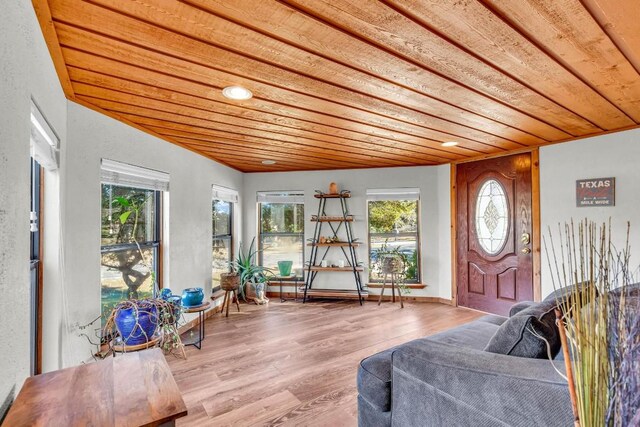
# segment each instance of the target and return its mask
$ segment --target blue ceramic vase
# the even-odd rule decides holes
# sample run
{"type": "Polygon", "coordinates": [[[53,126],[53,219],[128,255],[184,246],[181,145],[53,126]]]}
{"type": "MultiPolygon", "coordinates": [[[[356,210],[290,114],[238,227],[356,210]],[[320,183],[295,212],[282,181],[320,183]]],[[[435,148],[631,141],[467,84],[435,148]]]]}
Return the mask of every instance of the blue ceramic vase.
{"type": "Polygon", "coordinates": [[[181,313],[182,299],[183,298],[179,295],[170,295],[166,300],[174,305],[173,315],[173,319],[176,321],[174,323],[178,321],[181,313]]]}
{"type": "Polygon", "coordinates": [[[137,315],[134,307],[119,310],[115,317],[115,322],[125,345],[137,345],[146,343],[152,339],[157,327],[158,321],[157,309],[155,305],[149,303],[144,301],[137,301],[137,315]]]}
{"type": "Polygon", "coordinates": [[[172,292],[170,288],[163,288],[161,292],[161,298],[164,300],[168,300],[171,295],[172,297],[172,292]]]}
{"type": "Polygon", "coordinates": [[[203,301],[204,297],[204,292],[202,288],[188,288],[183,291],[182,296],[182,305],[186,307],[191,307],[201,305],[203,301]]]}

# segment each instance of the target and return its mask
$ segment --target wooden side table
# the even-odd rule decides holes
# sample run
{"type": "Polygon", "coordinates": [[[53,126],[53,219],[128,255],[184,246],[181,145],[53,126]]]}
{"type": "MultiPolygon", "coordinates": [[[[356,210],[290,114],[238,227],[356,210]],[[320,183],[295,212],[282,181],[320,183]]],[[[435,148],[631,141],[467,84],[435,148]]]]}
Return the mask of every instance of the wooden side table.
{"type": "Polygon", "coordinates": [[[386,273],[385,271],[382,287],[379,298],[378,305],[382,304],[381,303],[387,281],[388,274],[391,276],[391,280],[390,284],[392,295],[392,302],[395,303],[395,292],[397,288],[399,301],[400,301],[401,308],[404,308],[401,291],[398,285],[398,274],[394,273],[386,273]]]}
{"type": "Polygon", "coordinates": [[[201,343],[204,339],[205,335],[204,317],[204,313],[211,305],[208,300],[200,305],[191,307],[184,307],[183,313],[198,313],[198,333],[197,338],[194,334],[192,330],[193,328],[186,332],[181,335],[182,343],[186,346],[190,345],[195,347],[201,350],[201,343]]]}
{"type": "Polygon", "coordinates": [[[27,379],[8,413],[3,425],[14,426],[174,426],[176,419],[187,415],[187,408],[162,352],[158,348],[120,355],[96,362],[34,376],[27,379]]]}

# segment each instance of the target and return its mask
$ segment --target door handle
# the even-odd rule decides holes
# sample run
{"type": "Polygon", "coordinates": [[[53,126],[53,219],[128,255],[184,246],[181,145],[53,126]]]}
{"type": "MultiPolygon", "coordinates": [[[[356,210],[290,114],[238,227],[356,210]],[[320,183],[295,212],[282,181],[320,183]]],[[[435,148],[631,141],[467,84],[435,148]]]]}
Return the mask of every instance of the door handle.
{"type": "Polygon", "coordinates": [[[531,253],[531,249],[527,247],[525,247],[521,249],[521,251],[523,254],[527,254],[531,253]]]}

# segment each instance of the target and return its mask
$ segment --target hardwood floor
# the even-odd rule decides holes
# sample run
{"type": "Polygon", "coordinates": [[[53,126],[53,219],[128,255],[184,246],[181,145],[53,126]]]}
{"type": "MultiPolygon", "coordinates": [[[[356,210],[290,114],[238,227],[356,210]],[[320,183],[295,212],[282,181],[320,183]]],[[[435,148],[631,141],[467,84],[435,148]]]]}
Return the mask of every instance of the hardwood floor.
{"type": "Polygon", "coordinates": [[[352,426],[357,424],[356,377],[358,362],[365,357],[390,347],[471,321],[481,316],[480,312],[433,303],[407,303],[401,311],[399,304],[383,303],[380,307],[369,301],[361,308],[356,301],[321,301],[304,304],[292,302],[281,303],[276,297],[266,306],[242,304],[240,313],[231,311],[228,319],[219,314],[206,321],[206,336],[201,351],[188,346],[186,361],[169,356],[168,361],[188,408],[188,416],[178,421],[178,426],[246,426],[257,425],[352,426]]]}

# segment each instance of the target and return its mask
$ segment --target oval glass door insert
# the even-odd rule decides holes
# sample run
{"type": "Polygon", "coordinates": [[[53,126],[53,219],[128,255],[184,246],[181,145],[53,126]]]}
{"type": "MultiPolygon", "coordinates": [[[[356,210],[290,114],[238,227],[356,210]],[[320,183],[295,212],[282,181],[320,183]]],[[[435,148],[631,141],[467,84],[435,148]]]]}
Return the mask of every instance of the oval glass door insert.
{"type": "Polygon", "coordinates": [[[478,194],[476,202],[475,219],[475,225],[478,242],[484,251],[491,255],[496,255],[501,251],[507,239],[509,222],[509,211],[508,202],[505,191],[501,183],[494,179],[488,179],[481,187],[478,194]]]}

